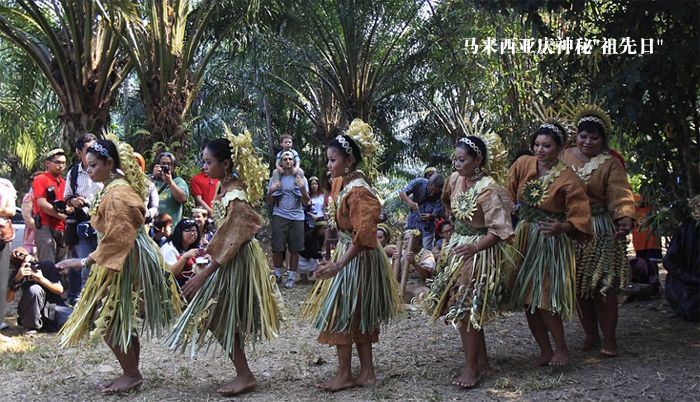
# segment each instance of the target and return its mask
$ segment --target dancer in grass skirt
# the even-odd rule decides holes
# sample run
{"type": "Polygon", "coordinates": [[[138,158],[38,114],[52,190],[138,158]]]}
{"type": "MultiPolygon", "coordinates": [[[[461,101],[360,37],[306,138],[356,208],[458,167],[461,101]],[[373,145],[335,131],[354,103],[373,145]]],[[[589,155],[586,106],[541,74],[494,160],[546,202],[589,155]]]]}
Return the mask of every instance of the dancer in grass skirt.
{"type": "Polygon", "coordinates": [[[512,237],[513,231],[511,221],[512,201],[507,191],[488,175],[485,167],[488,158],[486,143],[478,136],[468,136],[459,140],[455,148],[453,165],[456,171],[450,176],[443,191],[442,200],[454,226],[454,232],[442,251],[447,253],[445,264],[436,275],[429,292],[420,296],[418,300],[425,311],[435,319],[444,315],[445,322],[459,328],[465,359],[465,367],[460,376],[454,380],[452,384],[465,388],[474,388],[489,369],[483,325],[497,316],[507,298],[507,289],[514,271],[513,254],[506,241],[512,237]]]}
{"type": "Polygon", "coordinates": [[[369,157],[367,153],[363,155],[358,145],[362,144],[363,149],[372,149],[371,128],[360,120],[355,120],[348,131],[348,135],[338,133],[328,145],[328,168],[334,178],[332,189],[329,214],[333,225],[338,228],[338,243],[331,260],[320,263],[314,275],[320,279],[311,292],[302,309],[302,315],[311,321],[321,332],[318,339],[320,343],[336,346],[339,365],[336,377],[317,386],[328,391],[337,391],[357,385],[361,386],[373,384],[376,380],[372,358],[372,344],[378,341],[380,325],[400,314],[402,304],[398,294],[398,286],[385,253],[379,245],[376,234],[381,208],[380,202],[365,180],[364,174],[356,169],[363,156],[369,157]],[[360,370],[357,377],[353,378],[351,368],[352,344],[357,346],[360,363],[360,370]]]}
{"type": "Polygon", "coordinates": [[[608,140],[612,127],[610,117],[597,105],[580,105],[575,111],[577,126],[576,146],[564,151],[560,159],[575,171],[584,183],[590,203],[594,236],[590,241],[576,243],[576,286],[579,318],[585,333],[582,350],[594,349],[600,342],[598,329],[599,325],[603,338],[601,353],[607,356],[617,356],[616,329],[618,313],[617,302],[617,292],[625,287],[629,280],[629,263],[626,257],[626,235],[630,233],[635,223],[635,202],[624,166],[608,150],[608,140]]]}
{"type": "Polygon", "coordinates": [[[139,368],[140,340],[137,329],[150,335],[160,336],[169,326],[180,312],[180,306],[176,283],[161,255],[158,247],[149,237],[144,230],[145,212],[144,200],[147,195],[146,177],[136,164],[131,147],[123,143],[119,144],[119,148],[110,140],[99,140],[87,149],[88,174],[93,181],[106,184],[93,203],[91,213],[91,225],[99,232],[97,249],[84,259],[68,259],[56,265],[62,269],[79,269],[92,266],[91,272],[73,312],[59,334],[61,346],[75,345],[87,334],[103,338],[115,355],[123,370],[123,375],[103,384],[103,390],[108,393],[128,391],[139,386],[143,380],[139,368]]]}
{"type": "Polygon", "coordinates": [[[183,350],[189,347],[193,357],[202,348],[207,349],[216,340],[233,362],[237,375],[232,381],[218,388],[217,392],[224,396],[231,396],[253,389],[256,385],[256,380],[249,367],[244,349],[244,345],[274,338],[279,334],[280,322],[283,318],[281,297],[274,278],[271,274],[265,254],[254,235],[260,230],[263,219],[251,206],[251,202],[262,199],[262,182],[266,173],[266,167],[255,154],[249,132],[236,136],[231,135],[209,142],[203,152],[204,169],[211,178],[221,180],[221,192],[214,200],[214,216],[218,229],[205,250],[212,260],[207,267],[188,281],[183,288],[183,293],[191,302],[178,321],[167,341],[169,348],[183,350]]]}
{"type": "Polygon", "coordinates": [[[565,141],[565,129],[563,124],[556,120],[541,125],[531,138],[531,146],[536,156],[522,156],[512,165],[508,187],[512,197],[520,204],[519,221],[516,227],[515,247],[519,250],[518,270],[511,300],[515,309],[525,309],[528,324],[542,353],[536,361],[536,365],[548,365],[562,366],[570,363],[570,356],[566,345],[562,319],[570,319],[575,309],[575,260],[573,239],[586,239],[592,231],[590,221],[590,211],[587,197],[581,181],[575,173],[557,158],[565,141]],[[549,338],[551,332],[556,350],[552,350],[549,338]]]}

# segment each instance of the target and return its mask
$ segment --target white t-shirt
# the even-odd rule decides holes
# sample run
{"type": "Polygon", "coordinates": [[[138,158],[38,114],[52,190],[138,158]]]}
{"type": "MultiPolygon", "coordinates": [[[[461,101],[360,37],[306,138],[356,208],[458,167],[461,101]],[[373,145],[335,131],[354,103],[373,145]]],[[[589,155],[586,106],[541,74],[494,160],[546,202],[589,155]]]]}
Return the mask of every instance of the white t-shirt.
{"type": "Polygon", "coordinates": [[[161,248],[161,252],[164,258],[165,262],[171,265],[175,264],[180,256],[180,254],[175,247],[171,241],[164,244],[161,248]]]}
{"type": "Polygon", "coordinates": [[[323,209],[324,205],[324,200],[325,196],[322,192],[321,194],[315,197],[311,198],[311,213],[314,218],[324,218],[324,213],[323,209]]]}

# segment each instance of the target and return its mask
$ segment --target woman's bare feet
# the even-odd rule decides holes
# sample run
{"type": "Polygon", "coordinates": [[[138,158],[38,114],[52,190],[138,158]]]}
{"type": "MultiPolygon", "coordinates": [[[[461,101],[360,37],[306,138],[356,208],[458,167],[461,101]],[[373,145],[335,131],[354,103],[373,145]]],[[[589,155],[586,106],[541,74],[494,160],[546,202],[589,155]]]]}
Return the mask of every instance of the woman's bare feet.
{"type": "Polygon", "coordinates": [[[597,336],[590,336],[586,335],[582,344],[581,345],[580,350],[583,351],[589,351],[593,350],[600,345],[600,338],[597,336]]]}
{"type": "Polygon", "coordinates": [[[603,355],[610,357],[614,357],[618,355],[616,340],[603,340],[602,345],[602,347],[600,351],[603,355]]]}
{"type": "Polygon", "coordinates": [[[568,350],[557,350],[551,358],[549,362],[549,366],[565,366],[569,364],[571,360],[568,350]]]}
{"type": "Polygon", "coordinates": [[[534,363],[535,367],[540,367],[548,365],[554,354],[552,351],[548,351],[550,352],[541,352],[541,354],[537,359],[536,358],[534,363]]]}
{"type": "Polygon", "coordinates": [[[317,388],[325,390],[331,392],[335,392],[353,387],[356,384],[352,377],[351,373],[345,374],[338,373],[337,375],[330,380],[316,385],[317,388]]]}
{"type": "Polygon", "coordinates": [[[465,368],[461,375],[452,382],[452,384],[460,387],[466,389],[470,389],[476,387],[479,383],[481,379],[481,375],[478,369],[474,371],[465,368]]]}
{"type": "Polygon", "coordinates": [[[137,376],[129,376],[125,374],[108,382],[102,385],[103,393],[109,394],[116,393],[124,393],[137,388],[143,383],[143,379],[139,373],[137,376]]]}
{"type": "Polygon", "coordinates": [[[355,386],[373,386],[376,382],[376,376],[373,370],[367,370],[367,372],[360,372],[354,382],[355,386]]]}
{"type": "Polygon", "coordinates": [[[242,376],[238,375],[240,376],[235,377],[233,381],[227,383],[219,387],[216,391],[219,394],[223,396],[232,396],[240,394],[251,390],[255,388],[257,384],[255,377],[251,375],[249,376],[242,376]]]}

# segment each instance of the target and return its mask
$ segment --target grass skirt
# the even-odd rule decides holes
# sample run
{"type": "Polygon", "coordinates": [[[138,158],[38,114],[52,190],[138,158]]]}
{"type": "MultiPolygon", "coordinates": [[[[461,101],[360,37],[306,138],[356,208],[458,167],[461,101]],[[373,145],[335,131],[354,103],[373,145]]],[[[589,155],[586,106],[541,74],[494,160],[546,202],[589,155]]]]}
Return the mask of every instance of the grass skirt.
{"type": "Polygon", "coordinates": [[[132,339],[138,328],[149,336],[161,336],[164,330],[170,326],[180,312],[180,299],[176,283],[163,258],[157,245],[147,235],[144,230],[139,230],[133,247],[127,258],[122,270],[118,272],[98,265],[93,266],[78,303],[59,334],[60,347],[76,345],[88,332],[91,338],[103,338],[112,347],[116,347],[125,352],[130,347],[132,339]]]}
{"type": "Polygon", "coordinates": [[[512,247],[508,243],[501,241],[494,246],[479,252],[468,260],[451,253],[456,246],[475,244],[483,238],[485,234],[473,234],[465,235],[454,233],[443,251],[447,253],[446,263],[437,273],[427,294],[421,294],[415,301],[433,320],[444,314],[445,323],[458,327],[466,320],[467,325],[478,330],[487,322],[497,317],[509,300],[508,291],[515,269],[512,247]]]}
{"type": "Polygon", "coordinates": [[[575,242],[577,276],[576,277],[576,288],[578,297],[589,298],[597,291],[604,296],[610,289],[617,290],[626,287],[629,281],[629,264],[626,257],[626,238],[615,239],[615,226],[608,212],[592,215],[592,223],[594,234],[592,240],[585,242],[575,242]]]}
{"type": "Polygon", "coordinates": [[[538,224],[522,219],[515,228],[515,248],[520,251],[520,256],[516,255],[518,270],[513,290],[512,307],[516,310],[521,310],[529,306],[530,312],[534,313],[537,308],[560,314],[563,319],[570,319],[575,311],[575,254],[573,240],[565,234],[549,237],[545,237],[541,232],[538,224]]]}
{"type": "Polygon", "coordinates": [[[215,340],[219,342],[227,355],[231,355],[234,351],[236,336],[240,336],[243,345],[277,337],[280,329],[280,322],[284,320],[282,299],[274,277],[269,269],[266,257],[256,238],[243,245],[232,260],[215,271],[206,281],[197,293],[175,325],[166,342],[167,346],[172,350],[179,349],[183,351],[189,346],[193,358],[202,347],[208,349],[215,340]]]}
{"type": "MultiPolygon", "coordinates": [[[[333,277],[318,281],[307,298],[301,312],[303,318],[310,320],[316,329],[333,333],[348,334],[356,330],[361,334],[371,334],[379,330],[380,325],[401,314],[403,304],[398,295],[398,285],[386,255],[381,247],[363,251],[354,258],[333,277]]],[[[338,231],[339,240],[332,257],[333,262],[337,261],[351,245],[350,233],[338,231]]]]}

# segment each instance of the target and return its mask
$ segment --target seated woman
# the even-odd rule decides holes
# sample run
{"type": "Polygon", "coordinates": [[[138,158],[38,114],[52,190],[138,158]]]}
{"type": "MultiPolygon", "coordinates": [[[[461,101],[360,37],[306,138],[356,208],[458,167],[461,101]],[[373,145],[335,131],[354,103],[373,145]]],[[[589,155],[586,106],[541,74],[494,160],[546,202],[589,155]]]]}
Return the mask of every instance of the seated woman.
{"type": "Polygon", "coordinates": [[[396,251],[396,246],[391,244],[387,244],[391,241],[391,236],[389,228],[384,224],[377,224],[377,239],[380,245],[384,250],[388,258],[392,259],[396,251]]]}
{"type": "Polygon", "coordinates": [[[200,253],[198,246],[200,238],[196,220],[190,219],[184,219],[178,223],[168,241],[161,248],[164,259],[179,285],[181,288],[195,273],[195,259],[200,253]]]}
{"type": "Polygon", "coordinates": [[[432,250],[435,261],[439,260],[439,257],[444,246],[449,243],[453,230],[452,224],[447,219],[442,219],[437,222],[436,227],[436,239],[435,245],[432,250]]]}
{"type": "Polygon", "coordinates": [[[196,221],[199,233],[200,239],[198,246],[201,247],[206,247],[213,236],[215,231],[215,227],[213,220],[209,216],[207,211],[203,208],[192,208],[191,215],[192,219],[196,221]]]}
{"type": "Polygon", "coordinates": [[[403,245],[402,265],[408,262],[409,266],[409,276],[404,293],[404,302],[408,303],[415,297],[429,290],[426,284],[426,280],[432,278],[436,265],[436,261],[431,251],[426,249],[422,248],[422,241],[420,231],[415,229],[411,230],[405,230],[403,245]],[[415,238],[412,249],[408,249],[409,240],[412,235],[415,238]]]}
{"type": "Polygon", "coordinates": [[[166,213],[159,213],[154,219],[153,224],[150,235],[159,247],[163,246],[166,243],[172,232],[173,221],[171,216],[166,213]]]}

